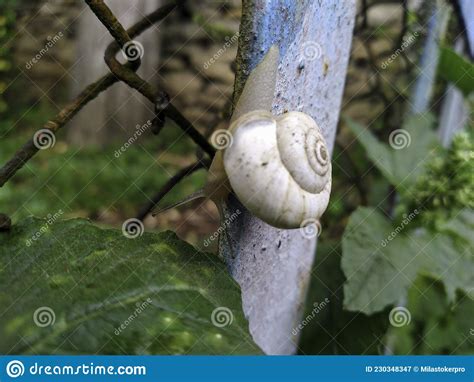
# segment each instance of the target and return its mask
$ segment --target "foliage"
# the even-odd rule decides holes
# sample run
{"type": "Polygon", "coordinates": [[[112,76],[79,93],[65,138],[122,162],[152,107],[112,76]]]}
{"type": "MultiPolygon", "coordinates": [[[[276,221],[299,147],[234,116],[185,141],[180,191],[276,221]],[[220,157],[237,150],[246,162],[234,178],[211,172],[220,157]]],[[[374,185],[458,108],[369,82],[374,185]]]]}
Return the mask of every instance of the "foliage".
{"type": "MultiPolygon", "coordinates": [[[[240,307],[240,293],[219,260],[179,241],[173,233],[148,234],[131,241],[117,231],[100,229],[83,220],[70,220],[49,225],[42,220],[24,217],[33,214],[45,216],[61,209],[68,215],[95,217],[109,211],[129,217],[161,187],[171,174],[188,163],[192,145],[172,145],[182,131],[165,128],[158,139],[137,142],[118,158],[114,158],[115,142],[105,149],[68,147],[59,134],[55,148],[39,152],[0,192],[1,211],[10,214],[16,223],[11,234],[0,233],[0,303],[10,311],[0,319],[0,352],[8,351],[14,344],[20,352],[68,353],[97,351],[114,354],[173,353],[203,354],[256,353],[260,351],[251,341],[240,307]],[[56,324],[43,329],[33,325],[34,310],[41,306],[51,306],[56,314],[56,324]],[[232,308],[234,323],[221,329],[210,324],[211,311],[220,305],[232,308]],[[113,333],[149,296],[153,302],[122,333],[113,333]],[[41,238],[28,248],[24,241],[46,226],[41,238]],[[34,279],[36,283],[24,293],[34,279]]],[[[301,334],[301,354],[382,354],[387,344],[396,354],[470,354],[474,351],[472,326],[473,306],[473,191],[472,136],[462,135],[455,137],[452,148],[445,152],[438,144],[432,115],[412,116],[400,126],[410,139],[408,146],[397,150],[385,143],[392,129],[399,129],[417,54],[406,50],[384,70],[380,70],[380,59],[399,49],[399,41],[419,29],[426,16],[407,11],[406,27],[400,36],[389,23],[367,30],[358,53],[355,72],[362,77],[363,68],[376,68],[349,96],[351,102],[360,97],[366,105],[354,103],[360,115],[369,117],[372,131],[351,121],[347,123],[360,145],[343,142],[348,129],[340,130],[333,163],[333,196],[323,220],[323,230],[314,267],[305,317],[311,317],[301,334]],[[389,311],[393,305],[405,305],[411,314],[411,324],[401,327],[389,326],[389,311]],[[315,312],[315,304],[330,301],[315,312]],[[367,57],[359,52],[367,48],[367,57]],[[388,35],[390,44],[383,44],[388,35]]],[[[3,0],[0,5],[0,136],[9,138],[0,140],[0,163],[4,163],[31,134],[23,128],[37,127],[50,118],[53,111],[46,100],[31,109],[22,96],[6,108],[4,89],[12,73],[10,40],[16,0],[3,0]]],[[[441,48],[439,76],[455,84],[465,95],[472,94],[472,64],[448,48],[441,48]]],[[[222,22],[210,23],[198,12],[192,18],[213,40],[224,42],[233,34],[222,22]]],[[[172,203],[203,185],[204,173],[200,171],[169,194],[163,205],[172,203]]],[[[436,99],[444,90],[444,82],[436,90],[436,99]]],[[[419,47],[423,39],[419,37],[413,47],[419,47]]],[[[348,84],[357,77],[350,74],[348,84]]]]}
{"type": "Polygon", "coordinates": [[[422,225],[435,227],[441,225],[457,211],[465,207],[474,208],[474,142],[472,134],[466,132],[455,135],[451,147],[446,151],[440,154],[429,162],[425,171],[405,196],[404,203],[400,205],[400,209],[404,214],[419,207],[423,211],[421,215],[422,225]]]}
{"type": "Polygon", "coordinates": [[[388,323],[386,311],[370,315],[347,311],[343,306],[344,293],[343,288],[345,278],[341,268],[341,258],[342,252],[340,244],[334,241],[323,240],[318,243],[318,250],[313,269],[306,310],[304,317],[308,317],[307,323],[302,332],[299,346],[300,354],[328,354],[332,355],[363,354],[383,354],[383,336],[387,330],[388,323]],[[328,300],[327,304],[320,303],[328,300]],[[315,307],[321,307],[315,311],[315,307]]]}
{"type": "Polygon", "coordinates": [[[465,96],[467,96],[474,91],[474,65],[451,49],[443,46],[440,50],[440,58],[438,71],[444,79],[452,83],[462,91],[465,96]]]}
{"type": "Polygon", "coordinates": [[[425,114],[409,117],[399,132],[395,131],[395,133],[390,140],[393,147],[379,142],[368,129],[348,119],[348,125],[355,135],[358,141],[364,148],[368,157],[379,170],[385,178],[401,192],[406,192],[407,188],[413,184],[424,170],[424,166],[437,156],[439,148],[438,140],[432,129],[434,122],[434,117],[429,114],[425,114]],[[400,142],[396,143],[397,135],[400,142]]]}
{"type": "Polygon", "coordinates": [[[471,338],[466,345],[454,347],[453,342],[464,344],[469,334],[466,328],[450,338],[450,331],[455,332],[464,325],[465,317],[474,307],[474,241],[471,234],[474,229],[474,203],[473,142],[468,133],[462,133],[455,137],[451,148],[443,149],[434,142],[434,135],[431,131],[432,116],[416,116],[410,118],[403,127],[403,133],[412,141],[404,147],[382,144],[366,128],[349,121],[349,125],[373,163],[400,194],[392,217],[377,208],[360,207],[351,215],[343,236],[341,265],[347,280],[344,285],[344,308],[352,311],[373,314],[403,303],[408,298],[408,309],[413,316],[414,324],[401,328],[390,327],[388,336],[400,353],[430,354],[441,353],[453,348],[456,353],[464,353],[472,344],[471,338]],[[442,303],[438,308],[443,314],[426,319],[426,311],[420,312],[419,305],[426,306],[426,298],[420,291],[420,281],[436,286],[436,299],[442,303]],[[443,339],[436,341],[432,331],[441,335],[443,339]],[[420,336],[424,339],[421,346],[414,340],[420,336]],[[466,336],[461,341],[459,335],[466,336]]]}
{"type": "Polygon", "coordinates": [[[472,327],[472,318],[474,314],[474,304],[469,296],[464,294],[459,294],[456,303],[452,304],[448,303],[442,285],[428,277],[419,277],[410,289],[408,294],[407,307],[411,314],[411,325],[400,327],[391,327],[388,335],[389,341],[393,341],[395,354],[453,354],[451,353],[470,355],[474,352],[474,331],[472,327]]]}
{"type": "Polygon", "coordinates": [[[391,305],[395,305],[405,297],[408,289],[414,282],[418,274],[430,275],[434,278],[443,282],[447,296],[452,303],[457,289],[468,293],[474,289],[474,246],[470,233],[474,228],[474,211],[465,209],[436,232],[425,229],[410,230],[407,223],[403,226],[395,226],[385,217],[374,209],[359,208],[351,217],[343,237],[343,249],[342,268],[347,279],[344,288],[344,304],[347,309],[368,314],[379,311],[391,305]],[[464,226],[463,230],[456,232],[453,227],[464,226]]]}
{"type": "MultiPolygon", "coordinates": [[[[398,49],[405,36],[426,35],[422,27],[430,15],[418,11],[406,13],[404,29],[400,35],[386,24],[371,26],[369,17],[362,17],[353,46],[353,55],[348,78],[346,115],[364,121],[365,126],[348,119],[339,128],[333,155],[333,185],[330,203],[323,220],[305,317],[311,314],[313,303],[327,297],[331,300],[328,308],[320,312],[304,327],[300,346],[302,354],[380,354],[386,352],[398,354],[471,354],[474,350],[474,332],[471,325],[474,308],[474,255],[472,233],[474,227],[472,198],[474,194],[472,133],[457,135],[449,151],[440,147],[435,131],[435,117],[429,114],[404,117],[417,69],[418,49],[424,44],[425,38],[417,38],[416,42],[388,65],[383,59],[398,49]],[[390,313],[394,306],[407,308],[412,321],[400,328],[390,323],[390,313]],[[396,133],[406,141],[397,147],[396,133]],[[355,136],[358,144],[352,144],[355,136]],[[342,249],[339,243],[342,234],[342,249]]],[[[445,80],[435,85],[432,111],[440,106],[447,82],[454,84],[472,104],[473,64],[449,48],[440,48],[439,76],[445,80]]],[[[452,39],[459,35],[459,26],[455,22],[452,39]]]]}
{"type": "MultiPolygon", "coordinates": [[[[113,155],[117,148],[114,144],[104,150],[95,147],[79,149],[62,143],[58,138],[56,145],[50,149],[40,151],[34,159],[8,183],[0,191],[0,202],[3,212],[9,214],[16,220],[31,215],[45,216],[61,209],[67,214],[80,214],[84,216],[95,216],[105,211],[119,211],[122,216],[129,216],[135,214],[140,206],[146,203],[180,166],[173,154],[156,156],[153,138],[148,142],[138,142],[131,146],[118,159],[113,155]]],[[[165,200],[164,204],[172,203],[178,200],[184,195],[195,191],[204,181],[205,172],[199,172],[186,180],[165,200]]],[[[11,137],[4,141],[0,152],[0,160],[3,164],[22,143],[27,135],[23,134],[15,139],[11,137]]]]}
{"type": "Polygon", "coordinates": [[[59,354],[170,354],[253,354],[261,352],[251,340],[241,306],[241,298],[239,288],[226,271],[225,265],[214,255],[199,252],[188,244],[179,240],[173,232],[146,233],[135,239],[126,238],[119,230],[101,230],[83,219],[50,222],[34,218],[29,218],[14,226],[11,233],[0,233],[0,305],[6,308],[2,315],[0,325],[0,353],[59,354]],[[213,310],[224,307],[230,309],[225,320],[214,315],[217,325],[213,325],[213,310]],[[48,320],[36,314],[42,309],[50,308],[48,320]],[[25,244],[34,236],[38,238],[29,244],[25,244]]]}
{"type": "MultiPolygon", "coordinates": [[[[8,87],[12,76],[12,52],[13,46],[11,40],[15,32],[14,27],[16,16],[16,0],[3,0],[0,4],[0,82],[0,118],[3,119],[8,111],[8,105],[5,98],[5,94],[4,94],[8,87]]],[[[1,125],[0,127],[0,133],[1,131],[1,125]]]]}

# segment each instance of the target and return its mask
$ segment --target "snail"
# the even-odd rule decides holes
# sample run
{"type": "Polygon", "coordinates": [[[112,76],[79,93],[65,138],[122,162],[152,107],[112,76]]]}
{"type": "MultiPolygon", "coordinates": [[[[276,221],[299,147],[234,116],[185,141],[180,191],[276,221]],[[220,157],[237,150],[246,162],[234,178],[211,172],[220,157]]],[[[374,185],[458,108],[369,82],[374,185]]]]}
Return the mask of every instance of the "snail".
{"type": "Polygon", "coordinates": [[[321,130],[313,119],[305,113],[293,111],[275,117],[270,112],[274,94],[279,58],[278,48],[271,47],[265,57],[248,78],[230,121],[229,128],[221,138],[229,140],[227,147],[217,152],[209,170],[205,187],[169,209],[200,197],[209,198],[216,204],[222,217],[225,203],[230,192],[233,191],[242,204],[256,216],[273,227],[289,229],[302,227],[308,221],[313,223],[321,217],[328,205],[331,187],[331,163],[325,140],[321,130]]]}

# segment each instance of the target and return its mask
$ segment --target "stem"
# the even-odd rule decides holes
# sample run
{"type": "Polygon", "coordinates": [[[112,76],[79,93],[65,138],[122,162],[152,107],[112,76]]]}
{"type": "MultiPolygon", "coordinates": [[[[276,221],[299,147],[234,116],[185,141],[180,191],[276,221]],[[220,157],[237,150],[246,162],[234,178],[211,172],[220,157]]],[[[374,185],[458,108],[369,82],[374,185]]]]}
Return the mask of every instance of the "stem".
{"type": "Polygon", "coordinates": [[[145,218],[164,197],[182,180],[200,169],[208,167],[210,163],[207,159],[206,161],[198,161],[193,164],[186,167],[182,169],[167,181],[150,202],[143,207],[138,213],[136,217],[139,220],[143,221],[145,218]]]}

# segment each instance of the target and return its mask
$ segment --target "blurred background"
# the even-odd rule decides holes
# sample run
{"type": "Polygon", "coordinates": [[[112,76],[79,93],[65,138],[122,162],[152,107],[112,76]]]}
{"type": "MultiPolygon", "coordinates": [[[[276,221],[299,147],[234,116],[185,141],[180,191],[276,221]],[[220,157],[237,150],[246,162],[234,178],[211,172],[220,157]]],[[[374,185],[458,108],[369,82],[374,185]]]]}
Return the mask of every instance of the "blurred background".
{"type": "MultiPolygon", "coordinates": [[[[473,208],[472,115],[472,70],[469,66],[470,49],[465,40],[465,22],[456,1],[433,12],[438,5],[436,1],[360,0],[333,160],[333,188],[330,206],[323,219],[323,229],[318,245],[313,284],[310,289],[308,313],[314,316],[302,331],[300,354],[465,354],[474,352],[474,306],[472,296],[458,295],[455,303],[446,303],[446,290],[438,280],[420,274],[414,281],[404,305],[410,310],[413,326],[388,326],[387,311],[373,314],[345,311],[342,306],[345,278],[341,268],[342,238],[351,215],[359,206],[376,206],[397,221],[420,203],[430,208],[416,223],[416,227],[434,227],[451,217],[454,211],[466,207],[473,208]],[[408,197],[394,191],[393,182],[370,160],[370,140],[356,135],[354,123],[368,128],[378,140],[388,142],[391,133],[405,124],[407,115],[420,108],[416,91],[431,92],[427,108],[435,122],[429,127],[444,147],[429,169],[423,183],[417,184],[408,197]],[[424,57],[433,60],[426,43],[431,38],[449,49],[435,55],[441,68],[435,74],[432,86],[417,89],[424,57]],[[448,171],[467,155],[456,178],[448,171]],[[464,57],[461,74],[451,73],[450,68],[457,70],[457,57],[464,57]],[[442,187],[429,183],[444,176],[450,181],[442,187]],[[314,314],[314,301],[330,301],[314,314]],[[430,189],[429,197],[422,193],[430,189]]],[[[45,217],[61,212],[63,218],[86,217],[103,226],[120,227],[124,220],[136,216],[174,173],[194,162],[203,153],[170,121],[158,138],[147,131],[117,154],[135,132],[153,118],[153,106],[120,82],[93,101],[58,134],[55,147],[42,151],[0,190],[1,212],[8,214],[14,222],[30,215],[45,217]]],[[[103,60],[103,52],[110,40],[109,34],[81,1],[65,0],[32,1],[24,0],[0,0],[0,163],[6,162],[31,135],[66,105],[83,87],[108,71],[103,60]]],[[[144,47],[143,63],[138,72],[148,81],[158,84],[169,94],[177,108],[207,136],[229,117],[233,87],[241,2],[237,0],[220,1],[204,0],[186,4],[137,39],[144,47]],[[224,45],[229,47],[213,62],[209,61],[224,45]]],[[[144,220],[147,230],[174,230],[183,239],[206,251],[215,251],[215,243],[204,246],[205,239],[218,228],[218,214],[211,202],[196,202],[144,220]]],[[[161,0],[111,1],[107,2],[124,25],[129,26],[160,6],[161,0]]],[[[206,170],[200,170],[181,183],[161,202],[168,206],[204,185],[206,170]]],[[[411,148],[428,144],[420,137],[411,148]]]]}

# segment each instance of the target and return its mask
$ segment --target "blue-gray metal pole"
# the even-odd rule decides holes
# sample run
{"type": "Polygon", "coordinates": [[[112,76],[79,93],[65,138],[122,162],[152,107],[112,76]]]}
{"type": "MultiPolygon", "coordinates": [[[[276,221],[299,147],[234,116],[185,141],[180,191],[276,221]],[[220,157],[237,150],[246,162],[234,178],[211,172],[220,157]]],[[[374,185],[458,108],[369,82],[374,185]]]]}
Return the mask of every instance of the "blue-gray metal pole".
{"type": "MultiPolygon", "coordinates": [[[[273,105],[273,112],[278,115],[286,110],[298,110],[310,114],[323,130],[329,147],[332,152],[339,114],[350,51],[355,14],[355,0],[336,1],[330,0],[243,0],[243,13],[240,33],[235,94],[237,98],[250,71],[255,68],[272,45],[277,43],[281,54],[279,71],[273,105]]],[[[236,200],[231,200],[229,213],[240,211],[238,218],[229,229],[231,248],[225,242],[221,249],[232,274],[242,287],[243,308],[249,320],[250,330],[256,343],[268,354],[290,354],[295,352],[305,299],[316,248],[316,237],[306,239],[299,230],[281,230],[270,227],[246,211],[236,200]]]]}

